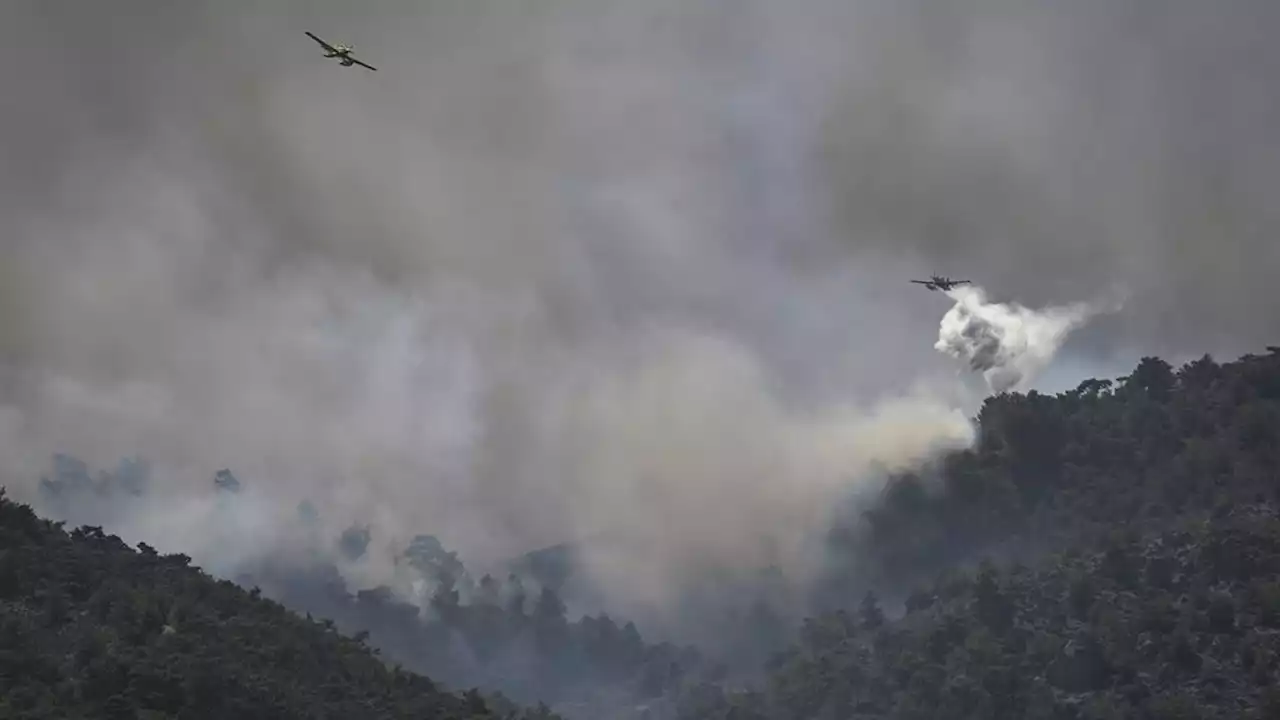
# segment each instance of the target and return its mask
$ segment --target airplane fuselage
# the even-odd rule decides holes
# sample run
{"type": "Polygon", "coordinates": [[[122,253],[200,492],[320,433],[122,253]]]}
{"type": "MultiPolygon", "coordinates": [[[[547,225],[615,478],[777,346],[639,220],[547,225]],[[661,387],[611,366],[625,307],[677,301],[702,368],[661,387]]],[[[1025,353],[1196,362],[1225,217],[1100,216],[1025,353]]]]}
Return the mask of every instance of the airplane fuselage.
{"type": "Polygon", "coordinates": [[[349,56],[349,52],[325,53],[324,57],[329,58],[340,58],[340,64],[344,66],[353,66],[355,61],[349,56]]]}
{"type": "Polygon", "coordinates": [[[912,280],[911,282],[922,285],[927,289],[931,291],[949,291],[955,287],[961,285],[969,284],[968,280],[953,280],[946,278],[935,276],[928,280],[912,280]]]}
{"type": "Polygon", "coordinates": [[[341,44],[334,45],[330,45],[312,33],[306,32],[308,36],[322,47],[323,51],[323,57],[328,58],[335,58],[339,59],[341,65],[348,67],[356,65],[360,65],[370,70],[375,70],[377,69],[351,56],[354,50],[353,46],[341,44]]]}

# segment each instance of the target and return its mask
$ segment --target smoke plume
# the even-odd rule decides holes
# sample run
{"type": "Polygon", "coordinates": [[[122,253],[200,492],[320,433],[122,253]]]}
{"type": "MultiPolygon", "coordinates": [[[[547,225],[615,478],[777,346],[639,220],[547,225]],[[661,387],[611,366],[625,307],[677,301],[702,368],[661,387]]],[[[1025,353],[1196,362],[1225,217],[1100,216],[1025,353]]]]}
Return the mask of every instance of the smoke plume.
{"type": "Polygon", "coordinates": [[[981,373],[992,391],[997,393],[1012,389],[1024,389],[1053,359],[1068,335],[1101,311],[1101,307],[1083,303],[1037,309],[1031,309],[1016,303],[996,303],[988,301],[984,290],[976,286],[959,286],[946,292],[956,303],[941,319],[936,350],[963,361],[974,371],[981,373]]]}
{"type": "Polygon", "coordinates": [[[588,568],[618,604],[670,611],[686,581],[709,569],[779,564],[803,577],[802,537],[821,530],[833,498],[937,450],[967,443],[971,432],[960,406],[944,395],[914,390],[944,369],[918,347],[921,325],[910,306],[876,300],[886,289],[884,268],[856,265],[832,247],[814,206],[806,155],[826,106],[807,31],[821,16],[780,14],[770,4],[554,4],[535,11],[496,4],[371,4],[345,16],[310,3],[183,3],[158,12],[140,0],[93,7],[52,0],[9,3],[0,12],[0,61],[27,68],[7,95],[31,98],[0,119],[12,156],[0,172],[8,228],[0,253],[0,455],[10,492],[34,501],[51,452],[66,451],[101,469],[138,454],[153,463],[145,501],[96,510],[113,532],[177,552],[226,574],[264,554],[288,558],[304,544],[290,533],[299,502],[311,503],[317,535],[332,539],[354,523],[371,529],[367,554],[343,570],[358,587],[392,579],[394,558],[416,534],[433,533],[471,567],[483,568],[532,549],[613,529],[627,540],[620,551],[588,553],[588,568]],[[378,73],[327,62],[303,29],[353,45],[378,73]],[[230,467],[245,486],[234,503],[217,501],[210,478],[230,467]],[[831,261],[815,266],[803,260],[829,250],[831,261]]]}
{"type": "MultiPolygon", "coordinates": [[[[1096,359],[1126,349],[1220,351],[1275,335],[1278,245],[1267,234],[1277,215],[1280,44],[1273,42],[1279,5],[1262,0],[1075,3],[890,0],[494,2],[318,2],[17,0],[0,4],[0,60],[11,105],[0,117],[6,162],[0,164],[0,482],[32,500],[51,451],[67,451],[102,469],[136,453],[154,463],[145,512],[121,510],[114,530],[221,568],[293,546],[276,529],[309,500],[324,538],[360,523],[372,533],[361,582],[375,582],[413,535],[432,532],[473,566],[613,527],[639,539],[589,565],[619,592],[662,606],[700,569],[770,563],[820,522],[827,500],[968,436],[946,358],[920,345],[935,332],[934,298],[904,283],[922,273],[974,274],[1034,307],[1120,283],[1135,290],[1127,310],[1091,324],[1072,340],[1096,359]],[[228,466],[243,480],[252,510],[213,509],[211,475],[228,466]],[[376,73],[327,61],[302,31],[354,46],[376,73]]],[[[1044,354],[1041,335],[1006,329],[988,363],[1026,375],[1044,354]]],[[[1002,328],[978,303],[954,313],[960,326],[1002,328]]]]}

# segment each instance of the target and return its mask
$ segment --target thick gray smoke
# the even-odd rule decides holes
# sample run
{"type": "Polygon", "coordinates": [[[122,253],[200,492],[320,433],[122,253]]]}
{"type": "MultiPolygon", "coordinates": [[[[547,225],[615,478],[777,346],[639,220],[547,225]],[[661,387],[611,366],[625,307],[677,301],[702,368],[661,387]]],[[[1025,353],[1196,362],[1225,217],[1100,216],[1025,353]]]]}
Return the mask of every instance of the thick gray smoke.
{"type": "Polygon", "coordinates": [[[363,580],[391,575],[390,558],[416,533],[433,532],[473,565],[616,526],[644,552],[591,562],[618,594],[661,607],[689,574],[774,560],[873,468],[904,465],[970,439],[947,359],[927,347],[937,322],[932,297],[904,281],[931,272],[974,278],[1037,307],[1088,296],[1118,283],[1134,290],[1127,311],[1080,330],[1081,351],[1099,359],[1134,345],[1224,351],[1280,330],[1268,305],[1280,246],[1269,240],[1280,161],[1273,134],[1280,120],[1275,3],[827,0],[344,3],[16,0],[0,5],[0,61],[6,68],[0,175],[0,453],[4,484],[31,497],[51,451],[64,449],[102,468],[134,453],[153,459],[155,483],[145,508],[120,519],[126,535],[232,566],[243,557],[293,546],[276,522],[310,499],[328,538],[357,521],[373,529],[363,580]],[[249,488],[235,524],[209,498],[212,472],[231,466],[249,488]],[[326,62],[302,30],[354,46],[378,73],[326,62]]]}
{"type": "Polygon", "coordinates": [[[1085,303],[1037,309],[1031,309],[1016,303],[996,303],[988,301],[984,290],[976,286],[960,286],[946,292],[957,303],[942,317],[935,349],[963,361],[973,370],[982,374],[991,390],[997,393],[1012,389],[1024,389],[1052,361],[1070,333],[1079,328],[1104,308],[1085,303]]]}
{"type": "Polygon", "coordinates": [[[229,573],[256,556],[302,549],[292,523],[304,499],[317,510],[316,532],[330,539],[355,522],[372,530],[366,559],[342,569],[357,586],[393,580],[395,555],[418,533],[433,533],[475,569],[537,547],[609,531],[628,539],[622,548],[588,551],[587,565],[620,613],[656,617],[679,600],[684,583],[711,568],[737,570],[777,563],[795,577],[817,562],[799,549],[850,489],[972,438],[962,406],[928,387],[946,371],[920,344],[910,305],[877,300],[892,286],[882,270],[843,259],[814,207],[806,154],[822,117],[828,81],[815,74],[808,31],[822,16],[779,14],[771,3],[565,3],[524,10],[505,3],[362,4],[357,12],[327,12],[314,3],[185,3],[159,12],[141,0],[99,6],[50,0],[0,9],[0,61],[25,68],[6,95],[28,99],[0,120],[13,156],[0,172],[7,220],[0,302],[0,441],[6,485],[32,499],[51,452],[67,451],[103,469],[134,453],[152,460],[154,485],[144,501],[113,509],[112,529],[229,573]],[[326,62],[302,30],[354,46],[378,73],[326,62]],[[246,484],[234,505],[215,501],[209,478],[227,466],[246,484]],[[820,270],[801,262],[808,248],[832,254],[820,270]]]}
{"type": "Polygon", "coordinates": [[[1280,23],[1280,4],[1267,0],[1209,3],[1193,0],[1138,0],[1063,2],[1051,0],[865,0],[847,3],[850,23],[830,22],[844,34],[846,47],[830,95],[838,98],[826,119],[816,162],[825,181],[815,186],[829,198],[832,219],[847,247],[870,265],[894,258],[921,271],[971,279],[1032,307],[1063,304],[1123,287],[1130,291],[1123,312],[1100,317],[1073,336],[1063,355],[1113,367],[1113,360],[1145,354],[1168,356],[1251,353],[1280,335],[1280,295],[1272,289],[1280,266],[1280,244],[1274,240],[1280,208],[1272,199],[1280,177],[1280,45],[1273,40],[1280,23]]]}

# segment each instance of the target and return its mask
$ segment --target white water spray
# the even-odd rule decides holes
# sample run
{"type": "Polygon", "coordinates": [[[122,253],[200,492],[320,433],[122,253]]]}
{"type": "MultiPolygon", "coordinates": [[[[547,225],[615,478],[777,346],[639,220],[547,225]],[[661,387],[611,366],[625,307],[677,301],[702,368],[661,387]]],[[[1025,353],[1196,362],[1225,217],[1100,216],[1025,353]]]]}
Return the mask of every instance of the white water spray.
{"type": "Polygon", "coordinates": [[[1016,303],[991,303],[982,288],[970,286],[955,288],[946,294],[957,302],[942,318],[935,349],[965,362],[976,372],[981,372],[993,393],[1021,389],[1049,364],[1069,334],[1106,308],[1090,303],[1076,303],[1039,309],[1031,309],[1016,303]]]}

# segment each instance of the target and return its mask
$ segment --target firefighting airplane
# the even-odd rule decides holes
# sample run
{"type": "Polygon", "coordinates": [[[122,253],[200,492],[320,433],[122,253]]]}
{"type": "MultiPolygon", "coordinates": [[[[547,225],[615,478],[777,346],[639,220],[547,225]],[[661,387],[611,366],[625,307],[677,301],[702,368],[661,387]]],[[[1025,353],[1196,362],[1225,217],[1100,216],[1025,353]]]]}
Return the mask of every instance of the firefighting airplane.
{"type": "Polygon", "coordinates": [[[941,290],[945,292],[959,285],[970,284],[970,280],[952,280],[948,278],[940,276],[931,276],[931,280],[911,280],[910,282],[923,285],[928,289],[932,291],[941,290]]]}
{"type": "Polygon", "coordinates": [[[304,31],[306,35],[323,47],[325,51],[324,57],[329,58],[340,58],[340,65],[348,67],[355,65],[359,65],[373,71],[378,69],[351,56],[354,46],[339,44],[335,46],[329,44],[309,31],[304,31]]]}

